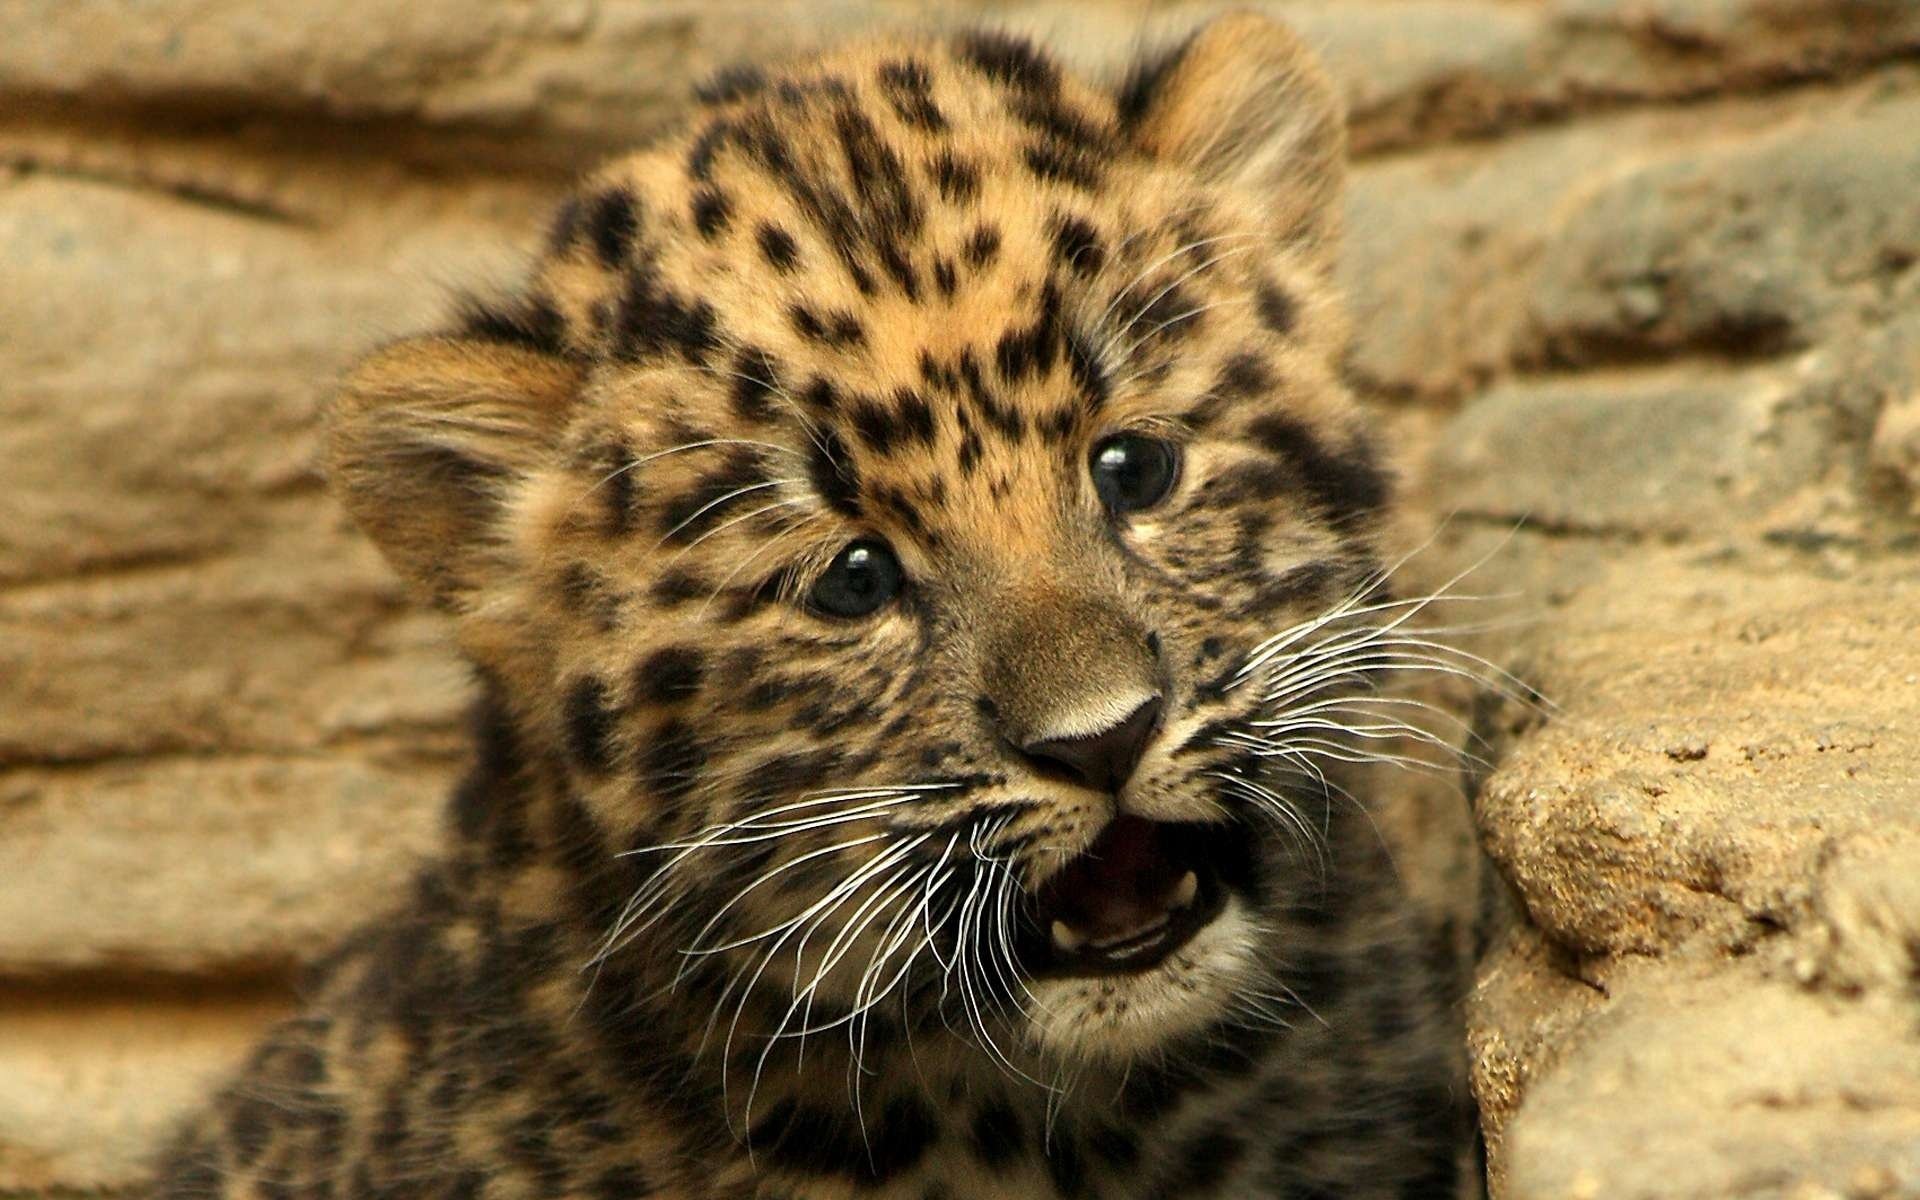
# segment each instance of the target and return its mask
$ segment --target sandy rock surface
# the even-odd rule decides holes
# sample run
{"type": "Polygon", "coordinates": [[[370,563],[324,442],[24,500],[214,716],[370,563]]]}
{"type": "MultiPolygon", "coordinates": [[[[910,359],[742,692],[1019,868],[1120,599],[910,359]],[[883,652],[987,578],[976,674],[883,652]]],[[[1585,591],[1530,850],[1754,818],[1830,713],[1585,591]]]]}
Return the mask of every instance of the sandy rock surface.
{"type": "MultiPolygon", "coordinates": [[[[1321,47],[1351,104],[1356,164],[1344,273],[1361,333],[1351,371],[1400,443],[1412,528],[1442,527],[1411,572],[1436,580],[1477,562],[1464,589],[1507,597],[1469,610],[1498,624],[1476,644],[1552,704],[1481,704],[1477,723],[1495,768],[1476,785],[1472,811],[1514,911],[1484,959],[1468,1016],[1497,1197],[1920,1197],[1920,265],[1920,8],[1907,0],[1303,0],[1270,5],[1321,47]]],[[[17,0],[0,45],[0,880],[0,1195],[127,1189],[160,1132],[291,998],[290,973],[391,898],[434,840],[469,687],[438,622],[419,613],[326,496],[313,466],[316,409],[343,366],[385,336],[432,321],[450,289],[509,281],[566,178],[673,121],[694,74],[881,26],[988,18],[1045,35],[1094,68],[1195,23],[1213,5],[908,3],[709,0],[272,5],[250,0],[17,0]]],[[[1458,849],[1444,788],[1392,832],[1458,849]]]]}

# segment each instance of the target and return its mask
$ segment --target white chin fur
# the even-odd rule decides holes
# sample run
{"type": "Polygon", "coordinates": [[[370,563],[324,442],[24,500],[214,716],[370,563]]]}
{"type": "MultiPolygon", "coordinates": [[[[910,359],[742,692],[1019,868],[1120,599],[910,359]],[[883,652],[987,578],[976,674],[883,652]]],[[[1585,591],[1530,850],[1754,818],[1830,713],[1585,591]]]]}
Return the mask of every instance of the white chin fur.
{"type": "Polygon", "coordinates": [[[1033,982],[1029,1018],[1032,1038],[1042,1054],[1072,1061],[1100,1060],[1122,1065],[1176,1037],[1198,1030],[1221,1016],[1256,969],[1256,930],[1239,898],[1231,896],[1218,916],[1165,961],[1141,975],[1044,979],[1033,982]]]}

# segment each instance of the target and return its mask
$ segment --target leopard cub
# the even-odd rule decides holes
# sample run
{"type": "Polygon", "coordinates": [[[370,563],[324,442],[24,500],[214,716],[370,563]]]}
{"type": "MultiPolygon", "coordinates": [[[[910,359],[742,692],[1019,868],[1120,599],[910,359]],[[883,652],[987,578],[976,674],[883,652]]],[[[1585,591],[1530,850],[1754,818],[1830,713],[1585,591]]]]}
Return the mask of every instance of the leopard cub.
{"type": "Polygon", "coordinates": [[[451,801],[444,851],[395,906],[317,968],[304,1012],[279,1028],[169,1153],[159,1196],[445,1200],[803,1197],[1439,1197],[1457,1194],[1471,1132],[1448,956],[1403,889],[1367,815],[1381,671],[1406,661],[1379,549],[1389,485],[1339,371],[1347,330],[1330,282],[1344,167],[1343,114],[1326,78],[1293,35],[1264,18],[1234,14],[1102,90],[1001,33],[874,40],[787,69],[731,71],[706,88],[683,131],[598,170],[562,208],[526,285],[507,302],[472,306],[443,332],[389,344],[349,375],[331,417],[329,464],[349,509],[400,572],[449,618],[481,681],[476,762],[451,801]]]}

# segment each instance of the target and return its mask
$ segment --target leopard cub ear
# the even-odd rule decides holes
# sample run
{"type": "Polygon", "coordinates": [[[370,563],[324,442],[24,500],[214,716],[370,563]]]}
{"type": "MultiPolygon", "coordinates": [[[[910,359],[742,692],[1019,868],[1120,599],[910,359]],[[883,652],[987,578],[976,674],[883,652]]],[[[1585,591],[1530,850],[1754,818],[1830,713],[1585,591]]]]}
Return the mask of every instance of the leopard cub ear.
{"type": "Polygon", "coordinates": [[[581,381],[579,369],[563,359],[513,345],[453,336],[428,336],[400,341],[372,354],[347,376],[330,413],[327,450],[329,472],[353,516],[398,570],[442,608],[458,609],[464,597],[489,583],[501,562],[499,521],[512,488],[552,454],[581,381]]]}
{"type": "Polygon", "coordinates": [[[1254,12],[1229,13],[1206,24],[1170,55],[1137,67],[1119,96],[1121,114],[1136,144],[1156,158],[1186,166],[1205,181],[1244,190],[1271,215],[1272,228],[1282,237],[1323,258],[1329,256],[1339,229],[1339,202],[1345,179],[1345,107],[1314,56],[1290,29],[1254,12]]]}

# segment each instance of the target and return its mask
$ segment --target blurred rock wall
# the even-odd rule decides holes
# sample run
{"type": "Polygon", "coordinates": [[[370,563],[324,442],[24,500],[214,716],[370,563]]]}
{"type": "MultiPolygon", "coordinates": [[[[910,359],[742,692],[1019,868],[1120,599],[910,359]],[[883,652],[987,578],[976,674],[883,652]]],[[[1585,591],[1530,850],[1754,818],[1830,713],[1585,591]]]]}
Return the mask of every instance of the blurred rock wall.
{"type": "MultiPolygon", "coordinates": [[[[1496,1194],[1508,1197],[1920,1196],[1920,4],[1912,0],[1327,0],[1269,5],[1320,45],[1351,100],[1356,155],[1347,271],[1362,334],[1353,369],[1399,440],[1411,500],[1442,531],[1410,570],[1437,581],[1468,565],[1481,646],[1558,707],[1482,704],[1478,725],[1497,767],[1476,788],[1476,815],[1517,912],[1487,956],[1470,1014],[1496,1194]]],[[[0,14],[0,1195],[124,1189],[160,1130],[289,1001],[289,974],[385,899],[434,837],[468,684],[437,622],[416,612],[328,499],[313,468],[315,410],[341,366],[382,336],[432,321],[449,287],[508,281],[567,176],[670,121],[692,75],[889,24],[987,19],[1042,33],[1088,66],[1116,64],[1149,33],[1189,27],[1209,6],[1131,3],[914,5],[900,0],[493,0],[483,3],[11,0],[0,14]]]]}

